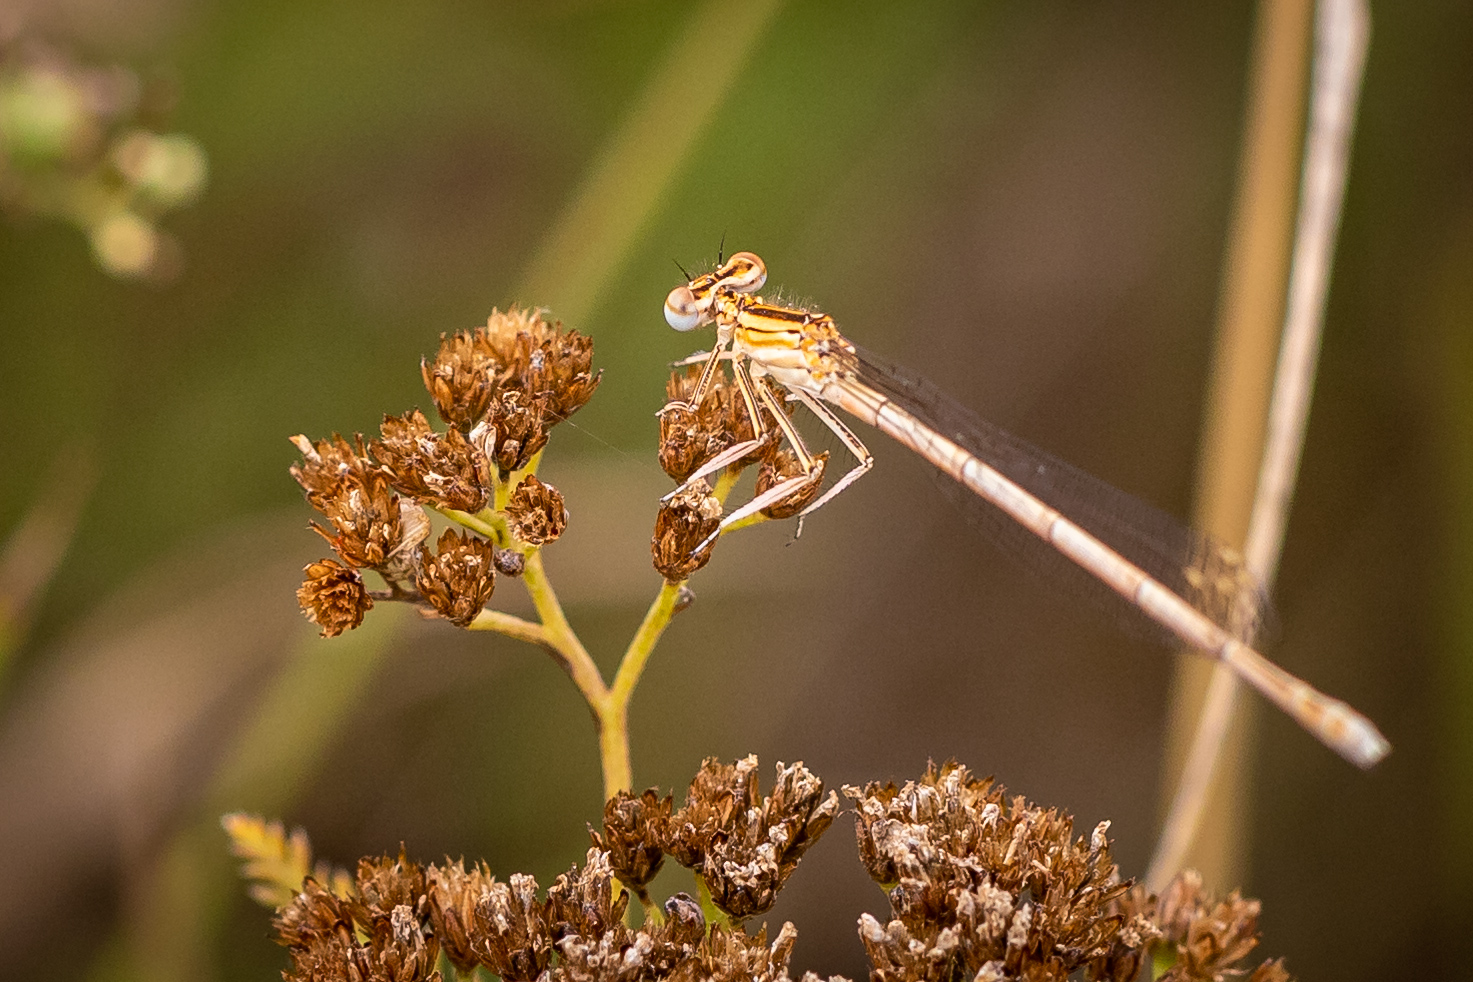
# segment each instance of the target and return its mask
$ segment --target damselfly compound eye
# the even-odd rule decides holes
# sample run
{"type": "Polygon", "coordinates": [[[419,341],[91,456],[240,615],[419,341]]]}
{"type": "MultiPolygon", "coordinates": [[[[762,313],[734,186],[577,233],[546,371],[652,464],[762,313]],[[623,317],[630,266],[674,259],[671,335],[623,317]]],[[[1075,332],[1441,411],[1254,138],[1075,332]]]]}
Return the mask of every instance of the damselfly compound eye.
{"type": "Polygon", "coordinates": [[[728,261],[725,267],[726,272],[722,279],[722,285],[726,288],[738,293],[751,293],[761,288],[766,281],[767,275],[764,262],[757,256],[749,252],[740,252],[733,255],[728,261]]]}
{"type": "Polygon", "coordinates": [[[670,326],[678,331],[685,332],[695,329],[701,322],[701,313],[695,295],[687,284],[674,288],[667,297],[664,307],[666,319],[670,326]]]}

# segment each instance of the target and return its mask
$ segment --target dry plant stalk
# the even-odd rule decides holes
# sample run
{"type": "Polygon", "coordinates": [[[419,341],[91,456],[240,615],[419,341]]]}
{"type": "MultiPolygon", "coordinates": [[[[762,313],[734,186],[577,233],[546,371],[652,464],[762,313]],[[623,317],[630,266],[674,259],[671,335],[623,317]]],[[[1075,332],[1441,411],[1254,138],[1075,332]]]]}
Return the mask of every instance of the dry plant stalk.
{"type": "MultiPolygon", "coordinates": [[[[1274,582],[1301,458],[1320,347],[1331,266],[1345,188],[1355,114],[1369,39],[1370,21],[1366,0],[1325,0],[1317,5],[1309,126],[1303,154],[1301,196],[1288,283],[1284,324],[1267,417],[1265,441],[1243,552],[1248,571],[1266,587],[1274,582]]],[[[1237,681],[1229,673],[1214,671],[1147,881],[1159,886],[1181,866],[1199,830],[1233,715],[1237,681]]]]}

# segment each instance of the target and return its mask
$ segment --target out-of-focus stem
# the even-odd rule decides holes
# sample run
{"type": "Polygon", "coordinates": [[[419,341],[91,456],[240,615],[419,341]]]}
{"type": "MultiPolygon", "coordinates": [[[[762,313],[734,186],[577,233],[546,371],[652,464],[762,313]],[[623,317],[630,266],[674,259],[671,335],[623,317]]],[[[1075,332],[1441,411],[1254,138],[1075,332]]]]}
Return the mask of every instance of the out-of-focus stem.
{"type": "MultiPolygon", "coordinates": [[[[1320,345],[1330,269],[1343,199],[1353,125],[1369,36],[1369,10],[1364,0],[1324,0],[1317,10],[1310,124],[1304,147],[1300,200],[1282,338],[1268,413],[1265,443],[1244,547],[1245,565],[1267,587],[1275,576],[1303,444],[1320,345]]],[[[1176,795],[1147,878],[1148,885],[1159,890],[1186,860],[1212,793],[1213,777],[1227,739],[1237,684],[1220,671],[1212,681],[1176,795]]],[[[1238,878],[1233,869],[1242,860],[1222,849],[1216,877],[1238,878]]],[[[1241,852],[1241,830],[1231,833],[1234,851],[1241,852]]]]}
{"type": "MultiPolygon", "coordinates": [[[[1193,522],[1225,543],[1243,543],[1252,506],[1254,472],[1261,457],[1268,400],[1289,267],[1313,0],[1260,0],[1255,31],[1236,191],[1226,248],[1217,329],[1208,383],[1193,522]]],[[[1164,829],[1157,857],[1170,837],[1194,843],[1190,858],[1176,849],[1179,858],[1200,871],[1208,885],[1240,883],[1244,821],[1248,804],[1245,745],[1251,734],[1247,714],[1231,712],[1237,685],[1231,675],[1192,655],[1178,657],[1173,687],[1162,787],[1164,829]],[[1219,736],[1219,747],[1233,747],[1220,767],[1187,762],[1208,698],[1232,725],[1219,736]],[[1200,813],[1184,824],[1182,814],[1167,810],[1190,780],[1201,786],[1192,794],[1212,803],[1205,828],[1200,813]]],[[[1176,872],[1176,866],[1153,871],[1147,882],[1158,888],[1176,872]]]]}

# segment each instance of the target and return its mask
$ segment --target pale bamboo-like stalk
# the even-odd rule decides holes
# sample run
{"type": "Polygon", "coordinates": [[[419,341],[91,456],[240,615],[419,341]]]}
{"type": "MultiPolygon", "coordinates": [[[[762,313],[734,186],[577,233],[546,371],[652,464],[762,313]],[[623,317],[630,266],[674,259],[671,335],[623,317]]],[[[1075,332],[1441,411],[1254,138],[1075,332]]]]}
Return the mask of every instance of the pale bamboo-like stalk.
{"type": "MultiPolygon", "coordinates": [[[[1364,0],[1322,0],[1316,11],[1315,40],[1308,136],[1305,143],[1301,193],[1280,356],[1271,400],[1264,453],[1244,550],[1247,568],[1267,587],[1275,577],[1301,457],[1320,346],[1335,240],[1339,227],[1354,121],[1369,38],[1370,12],[1364,0]]],[[[1229,672],[1216,671],[1176,796],[1147,876],[1147,884],[1158,889],[1177,871],[1195,836],[1231,717],[1237,684],[1229,672]]]]}

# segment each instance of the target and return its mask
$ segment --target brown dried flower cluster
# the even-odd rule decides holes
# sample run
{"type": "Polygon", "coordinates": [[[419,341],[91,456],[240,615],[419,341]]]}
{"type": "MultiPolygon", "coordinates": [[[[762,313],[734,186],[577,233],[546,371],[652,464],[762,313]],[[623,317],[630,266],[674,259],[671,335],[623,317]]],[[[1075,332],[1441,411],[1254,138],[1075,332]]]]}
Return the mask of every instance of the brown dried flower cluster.
{"type": "MultiPolygon", "coordinates": [[[[667,384],[667,398],[670,404],[660,415],[660,442],[659,459],[662,467],[672,479],[682,483],[702,463],[734,445],[754,439],[754,430],[740,393],[724,376],[719,375],[714,379],[700,405],[690,409],[684,408],[694,394],[702,366],[692,364],[682,372],[673,372],[667,384]]],[[[736,462],[737,467],[749,465],[764,459],[765,446],[736,462]]],[[[777,431],[775,423],[770,416],[765,420],[769,434],[777,431]]],[[[765,378],[757,384],[771,384],[765,378]]]]}
{"type": "Polygon", "coordinates": [[[561,493],[555,488],[541,481],[534,475],[527,475],[512,495],[506,511],[514,532],[521,541],[536,545],[542,545],[556,540],[566,528],[568,518],[561,493]]]}
{"type": "MultiPolygon", "coordinates": [[[[417,865],[401,856],[364,859],[352,881],[340,876],[329,891],[308,877],[309,847],[260,821],[226,823],[249,875],[271,868],[299,878],[275,919],[278,938],[292,953],[288,982],[439,982],[433,965],[440,950],[461,974],[483,967],[508,982],[695,982],[708,979],[785,982],[796,931],[789,922],[769,944],[765,927],[749,936],[739,921],[767,909],[803,853],[832,822],[839,799],[802,765],[779,766],[773,794],[761,798],[755,777],[758,762],[751,756],[730,765],[707,759],[678,811],[654,789],[611,799],[584,865],[559,876],[543,897],[534,877],[518,873],[499,881],[484,864],[417,865]],[[645,891],[667,854],[693,869],[714,910],[679,892],[657,914],[645,891]],[[628,899],[616,879],[641,898],[647,917],[637,930],[625,925],[628,899]]],[[[1234,894],[1219,902],[1204,895],[1199,876],[1183,873],[1159,898],[1119,878],[1103,822],[1086,837],[1075,837],[1070,816],[1032,804],[951,762],[898,789],[892,784],[844,789],[856,803],[860,859],[890,895],[890,921],[862,914],[858,933],[871,962],[870,982],[1087,979],[1129,982],[1149,959],[1167,982],[1215,982],[1246,974],[1249,982],[1289,982],[1281,963],[1268,960],[1248,974],[1236,965],[1256,947],[1258,904],[1234,894]]],[[[257,897],[279,897],[281,891],[256,885],[257,897]]]]}
{"type": "Polygon", "coordinates": [[[493,313],[485,328],[443,337],[437,359],[421,363],[422,377],[441,417],[450,426],[465,433],[505,475],[524,468],[546,443],[549,429],[588,403],[602,376],[591,371],[592,340],[541,318],[541,311],[513,309],[505,313],[493,313]]]}
{"type": "Polygon", "coordinates": [[[806,850],[830,827],[840,805],[836,792],[824,793],[824,783],[799,763],[777,766],[775,790],[762,798],[756,777],[757,757],[749,756],[730,765],[708,757],[688,790],[685,806],[672,814],[672,797],[660,798],[653,788],[636,797],[622,791],[605,805],[603,834],[593,833],[594,845],[607,850],[616,876],[640,897],[668,854],[698,875],[715,906],[735,922],[768,911],[806,850]]]}
{"type": "Polygon", "coordinates": [[[503,883],[481,863],[468,868],[460,861],[422,867],[399,856],[363,860],[348,896],[334,895],[311,878],[273,920],[279,942],[291,951],[291,968],[283,974],[287,982],[440,982],[435,963],[441,949],[460,974],[483,967],[507,982],[699,982],[705,980],[788,982],[787,967],[797,932],[788,923],[770,945],[763,930],[754,935],[717,925],[708,927],[698,903],[681,893],[666,903],[663,923],[648,922],[636,931],[623,923],[628,896],[617,889],[606,853],[591,848],[584,866],[560,875],[542,899],[534,877],[516,873],[503,883]]]}
{"type": "Polygon", "coordinates": [[[840,807],[837,792],[825,794],[823,782],[798,762],[790,766],[778,765],[773,793],[761,798],[756,777],[757,757],[749,756],[728,766],[708,757],[691,785],[684,808],[670,817],[666,851],[700,875],[717,907],[736,921],[768,911],[804,853],[832,823],[840,807]]]}
{"type": "MultiPolygon", "coordinates": [[[[1161,901],[1121,879],[1109,853],[1108,822],[1101,822],[1088,837],[1073,838],[1073,819],[1057,810],[1040,808],[986,780],[974,779],[963,766],[952,762],[897,790],[893,784],[844,789],[857,804],[860,855],[872,877],[888,888],[892,911],[888,924],[864,914],[860,935],[872,962],[874,982],[926,979],[998,979],[1063,980],[1080,971],[1084,978],[1123,982],[1135,978],[1154,945],[1174,945],[1174,964],[1162,978],[1176,982],[1216,980],[1256,945],[1256,905],[1233,897],[1218,907],[1205,902],[1197,891],[1174,884],[1161,901]]],[[[1252,982],[1280,982],[1288,977],[1277,962],[1266,962],[1253,973],[1252,982]]]]}
{"type": "Polygon", "coordinates": [[[435,360],[422,362],[422,376],[448,431],[438,433],[419,410],[384,417],[378,439],[336,436],[315,443],[304,436],[292,437],[304,459],[290,471],[328,523],[312,527],[332,546],[343,564],[328,559],[309,565],[297,597],[304,613],[330,637],[357,626],[375,599],[410,600],[464,628],[472,623],[493,593],[495,574],[518,575],[524,566],[525,551],[554,541],[566,527],[567,515],[559,491],[524,472],[545,445],[551,427],[585,405],[601,378],[591,370],[592,341],[543,319],[539,311],[494,312],[484,328],[443,337],[435,360]],[[431,532],[426,506],[445,512],[478,515],[507,530],[493,543],[471,532],[445,532],[432,551],[425,547],[431,532]],[[374,594],[363,585],[360,569],[372,569],[386,580],[388,590],[374,594]]]}
{"type": "Polygon", "coordinates": [[[651,547],[655,569],[669,582],[680,583],[709,562],[713,551],[713,545],[701,546],[719,528],[722,512],[721,501],[711,493],[712,489],[703,479],[699,479],[667,502],[662,503],[656,517],[651,547]]]}
{"type": "MultiPolygon", "coordinates": [[[[670,582],[681,582],[709,561],[714,544],[701,548],[721,520],[721,503],[704,479],[688,482],[701,465],[730,448],[754,440],[755,432],[747,406],[738,388],[724,375],[717,374],[700,404],[687,409],[699,379],[701,367],[693,365],[672,374],[667,384],[667,406],[660,412],[660,465],[672,479],[682,484],[682,490],[663,503],[656,519],[652,550],[655,568],[670,582]]],[[[779,430],[769,411],[762,409],[766,439],[745,455],[726,466],[733,473],[753,464],[761,464],[756,491],[759,495],[787,479],[803,474],[795,453],[780,448],[775,436],[779,430]]],[[[761,510],[766,518],[781,519],[796,515],[820,494],[822,470],[829,454],[823,453],[819,460],[819,479],[798,488],[781,501],[761,510]]],[[[766,377],[754,380],[781,401],[783,393],[766,377]]]]}

